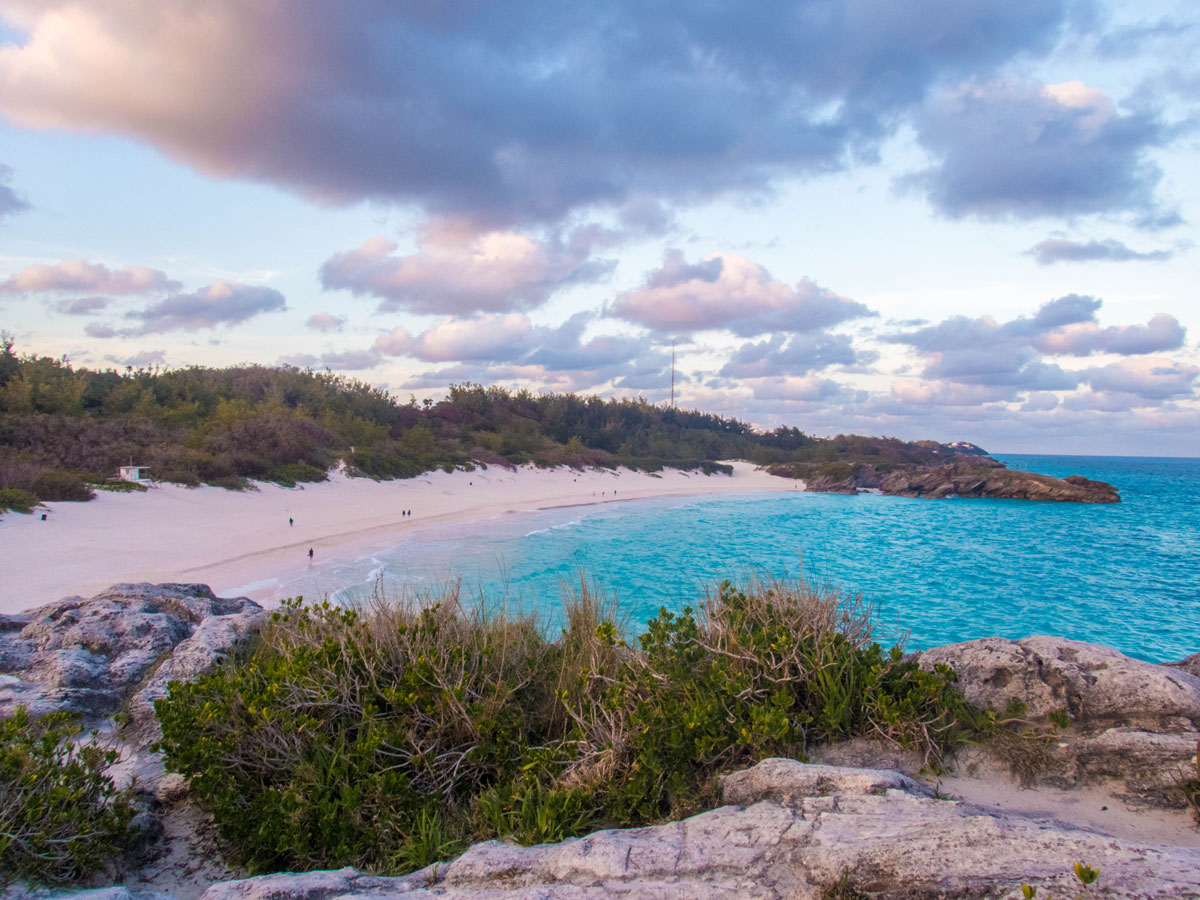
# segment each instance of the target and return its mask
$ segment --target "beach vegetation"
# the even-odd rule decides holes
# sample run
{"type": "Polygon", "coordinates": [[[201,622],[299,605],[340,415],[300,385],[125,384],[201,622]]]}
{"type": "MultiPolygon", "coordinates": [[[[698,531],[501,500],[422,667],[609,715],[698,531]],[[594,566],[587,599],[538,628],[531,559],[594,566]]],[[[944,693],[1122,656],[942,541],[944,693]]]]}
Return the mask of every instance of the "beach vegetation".
{"type": "Polygon", "coordinates": [[[0,721],[0,861],[0,877],[55,884],[71,882],[100,870],[133,847],[139,833],[133,822],[136,811],[130,789],[119,790],[103,771],[118,755],[82,735],[77,719],[62,712],[35,717],[20,705],[10,717],[0,721]]]}
{"type": "Polygon", "coordinates": [[[240,487],[246,479],[292,485],[313,481],[342,462],[350,475],[379,479],[408,478],[439,469],[450,471],[474,464],[628,468],[649,472],[670,468],[714,474],[732,471],[720,460],[745,459],[788,477],[809,478],[817,469],[848,476],[863,462],[881,471],[942,460],[948,449],[936,443],[845,435],[825,440],[786,426],[762,433],[740,420],[634,400],[514,391],[468,383],[450,386],[442,401],[402,402],[368,383],[336,374],[282,366],[92,369],[74,366],[68,359],[19,354],[6,334],[0,356],[0,487],[26,490],[42,500],[86,500],[124,464],[147,466],[157,481],[240,487]]]}
{"type": "Polygon", "coordinates": [[[533,616],[461,602],[455,589],[435,598],[405,599],[354,609],[291,600],[272,616],[253,642],[227,664],[192,683],[171,683],[168,696],[156,703],[167,767],[183,774],[213,817],[234,858],[253,872],[351,865],[385,873],[412,871],[477,840],[499,837],[530,843],[555,841],[605,826],[644,824],[684,816],[716,805],[719,774],[776,755],[802,757],[817,743],[868,734],[922,752],[933,768],[970,735],[975,713],[958,694],[951,670],[923,671],[898,648],[885,649],[873,640],[870,613],[856,598],[800,582],[720,586],[696,610],[660,611],[636,640],[628,638],[619,608],[584,583],[566,598],[562,621],[553,633],[533,616]]]}
{"type": "Polygon", "coordinates": [[[0,513],[10,510],[27,514],[31,513],[34,507],[41,504],[36,495],[26,490],[10,488],[0,488],[0,513]]]}

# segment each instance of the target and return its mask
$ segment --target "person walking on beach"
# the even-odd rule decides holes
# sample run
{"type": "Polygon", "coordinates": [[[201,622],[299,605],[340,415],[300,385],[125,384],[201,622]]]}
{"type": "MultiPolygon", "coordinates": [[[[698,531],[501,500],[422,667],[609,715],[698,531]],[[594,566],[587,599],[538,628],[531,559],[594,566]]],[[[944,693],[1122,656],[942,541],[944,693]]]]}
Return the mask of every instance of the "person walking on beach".
{"type": "Polygon", "coordinates": [[[294,524],[293,518],[289,517],[289,526],[293,526],[294,524]]]}
{"type": "Polygon", "coordinates": [[[313,559],[314,552],[313,548],[310,547],[310,548],[308,552],[308,556],[311,564],[311,563],[313,559]]]}

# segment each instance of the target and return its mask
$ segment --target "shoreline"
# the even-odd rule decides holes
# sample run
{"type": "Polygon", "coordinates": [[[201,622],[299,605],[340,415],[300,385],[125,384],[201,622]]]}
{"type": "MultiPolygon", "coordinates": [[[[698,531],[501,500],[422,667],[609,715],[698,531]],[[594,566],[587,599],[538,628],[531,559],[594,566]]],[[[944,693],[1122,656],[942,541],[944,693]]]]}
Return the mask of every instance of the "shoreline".
{"type": "Polygon", "coordinates": [[[667,470],[653,474],[627,470],[507,469],[496,466],[471,472],[429,472],[415,478],[383,482],[331,473],[328,481],[287,488],[265,482],[241,492],[206,486],[195,488],[164,484],[143,493],[99,493],[95,501],[46,503],[47,518],[10,512],[0,517],[0,544],[6,576],[0,587],[0,614],[13,614],[73,595],[90,596],[117,582],[203,582],[223,596],[233,591],[270,603],[271,583],[309,570],[307,551],[311,546],[318,566],[359,558],[431,526],[476,523],[510,513],[677,496],[803,490],[794,481],[773,476],[747,462],[733,462],[733,475],[667,470]]]}

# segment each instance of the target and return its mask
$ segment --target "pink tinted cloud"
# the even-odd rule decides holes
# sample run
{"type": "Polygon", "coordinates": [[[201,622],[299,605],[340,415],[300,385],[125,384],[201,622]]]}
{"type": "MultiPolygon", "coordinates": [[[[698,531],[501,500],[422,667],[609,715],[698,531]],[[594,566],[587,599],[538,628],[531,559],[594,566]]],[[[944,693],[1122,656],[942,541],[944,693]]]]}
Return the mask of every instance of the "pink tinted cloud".
{"type": "Polygon", "coordinates": [[[798,332],[819,329],[858,317],[874,315],[865,305],[838,295],[806,278],[792,286],[774,278],[764,267],[742,256],[729,253],[716,253],[695,264],[688,264],[679,250],[668,250],[660,268],[648,274],[642,287],[623,294],[609,307],[609,314],[665,333],[681,334],[714,329],[726,329],[744,337],[771,332],[798,332]]]}
{"type": "Polygon", "coordinates": [[[408,356],[428,362],[473,361],[512,361],[525,354],[530,349],[534,328],[527,316],[517,314],[502,315],[481,315],[464,319],[449,319],[414,336],[401,326],[375,340],[375,350],[389,355],[408,356]]]}
{"type": "Polygon", "coordinates": [[[115,295],[136,294],[180,289],[180,283],[172,280],[162,271],[142,266],[125,265],[120,269],[111,269],[101,263],[91,263],[81,259],[69,259],[54,265],[39,264],[27,267],[0,284],[0,293],[25,293],[83,291],[91,293],[115,295]]]}
{"type": "Polygon", "coordinates": [[[463,315],[476,312],[506,312],[540,306],[555,292],[570,285],[599,281],[613,269],[613,262],[591,258],[594,234],[576,231],[562,240],[552,237],[540,240],[512,231],[477,231],[461,222],[434,222],[422,232],[417,252],[406,255],[396,253],[399,245],[384,236],[373,237],[354,250],[333,255],[321,268],[320,277],[325,290],[346,289],[357,295],[378,297],[382,311],[406,310],[414,313],[463,315]]]}

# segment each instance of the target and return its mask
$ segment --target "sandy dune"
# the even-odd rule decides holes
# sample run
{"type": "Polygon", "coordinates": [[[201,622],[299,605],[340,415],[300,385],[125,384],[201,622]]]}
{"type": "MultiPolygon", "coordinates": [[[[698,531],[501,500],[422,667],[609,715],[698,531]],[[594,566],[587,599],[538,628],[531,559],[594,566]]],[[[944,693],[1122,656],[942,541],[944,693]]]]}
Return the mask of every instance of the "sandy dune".
{"type": "Polygon", "coordinates": [[[319,560],[353,557],[399,541],[423,526],[489,518],[520,509],[534,509],[678,495],[797,489],[797,483],[768,475],[745,462],[735,463],[733,476],[664,471],[657,476],[623,470],[618,472],[489,468],[472,472],[433,472],[415,479],[381,483],[334,474],[328,482],[290,489],[264,483],[255,491],[233,492],[211,487],[157,486],[147,493],[116,494],[103,492],[91,503],[48,503],[47,516],[6,513],[0,519],[0,613],[12,613],[74,594],[89,596],[117,581],[204,582],[219,593],[305,569],[310,546],[319,560]]]}

